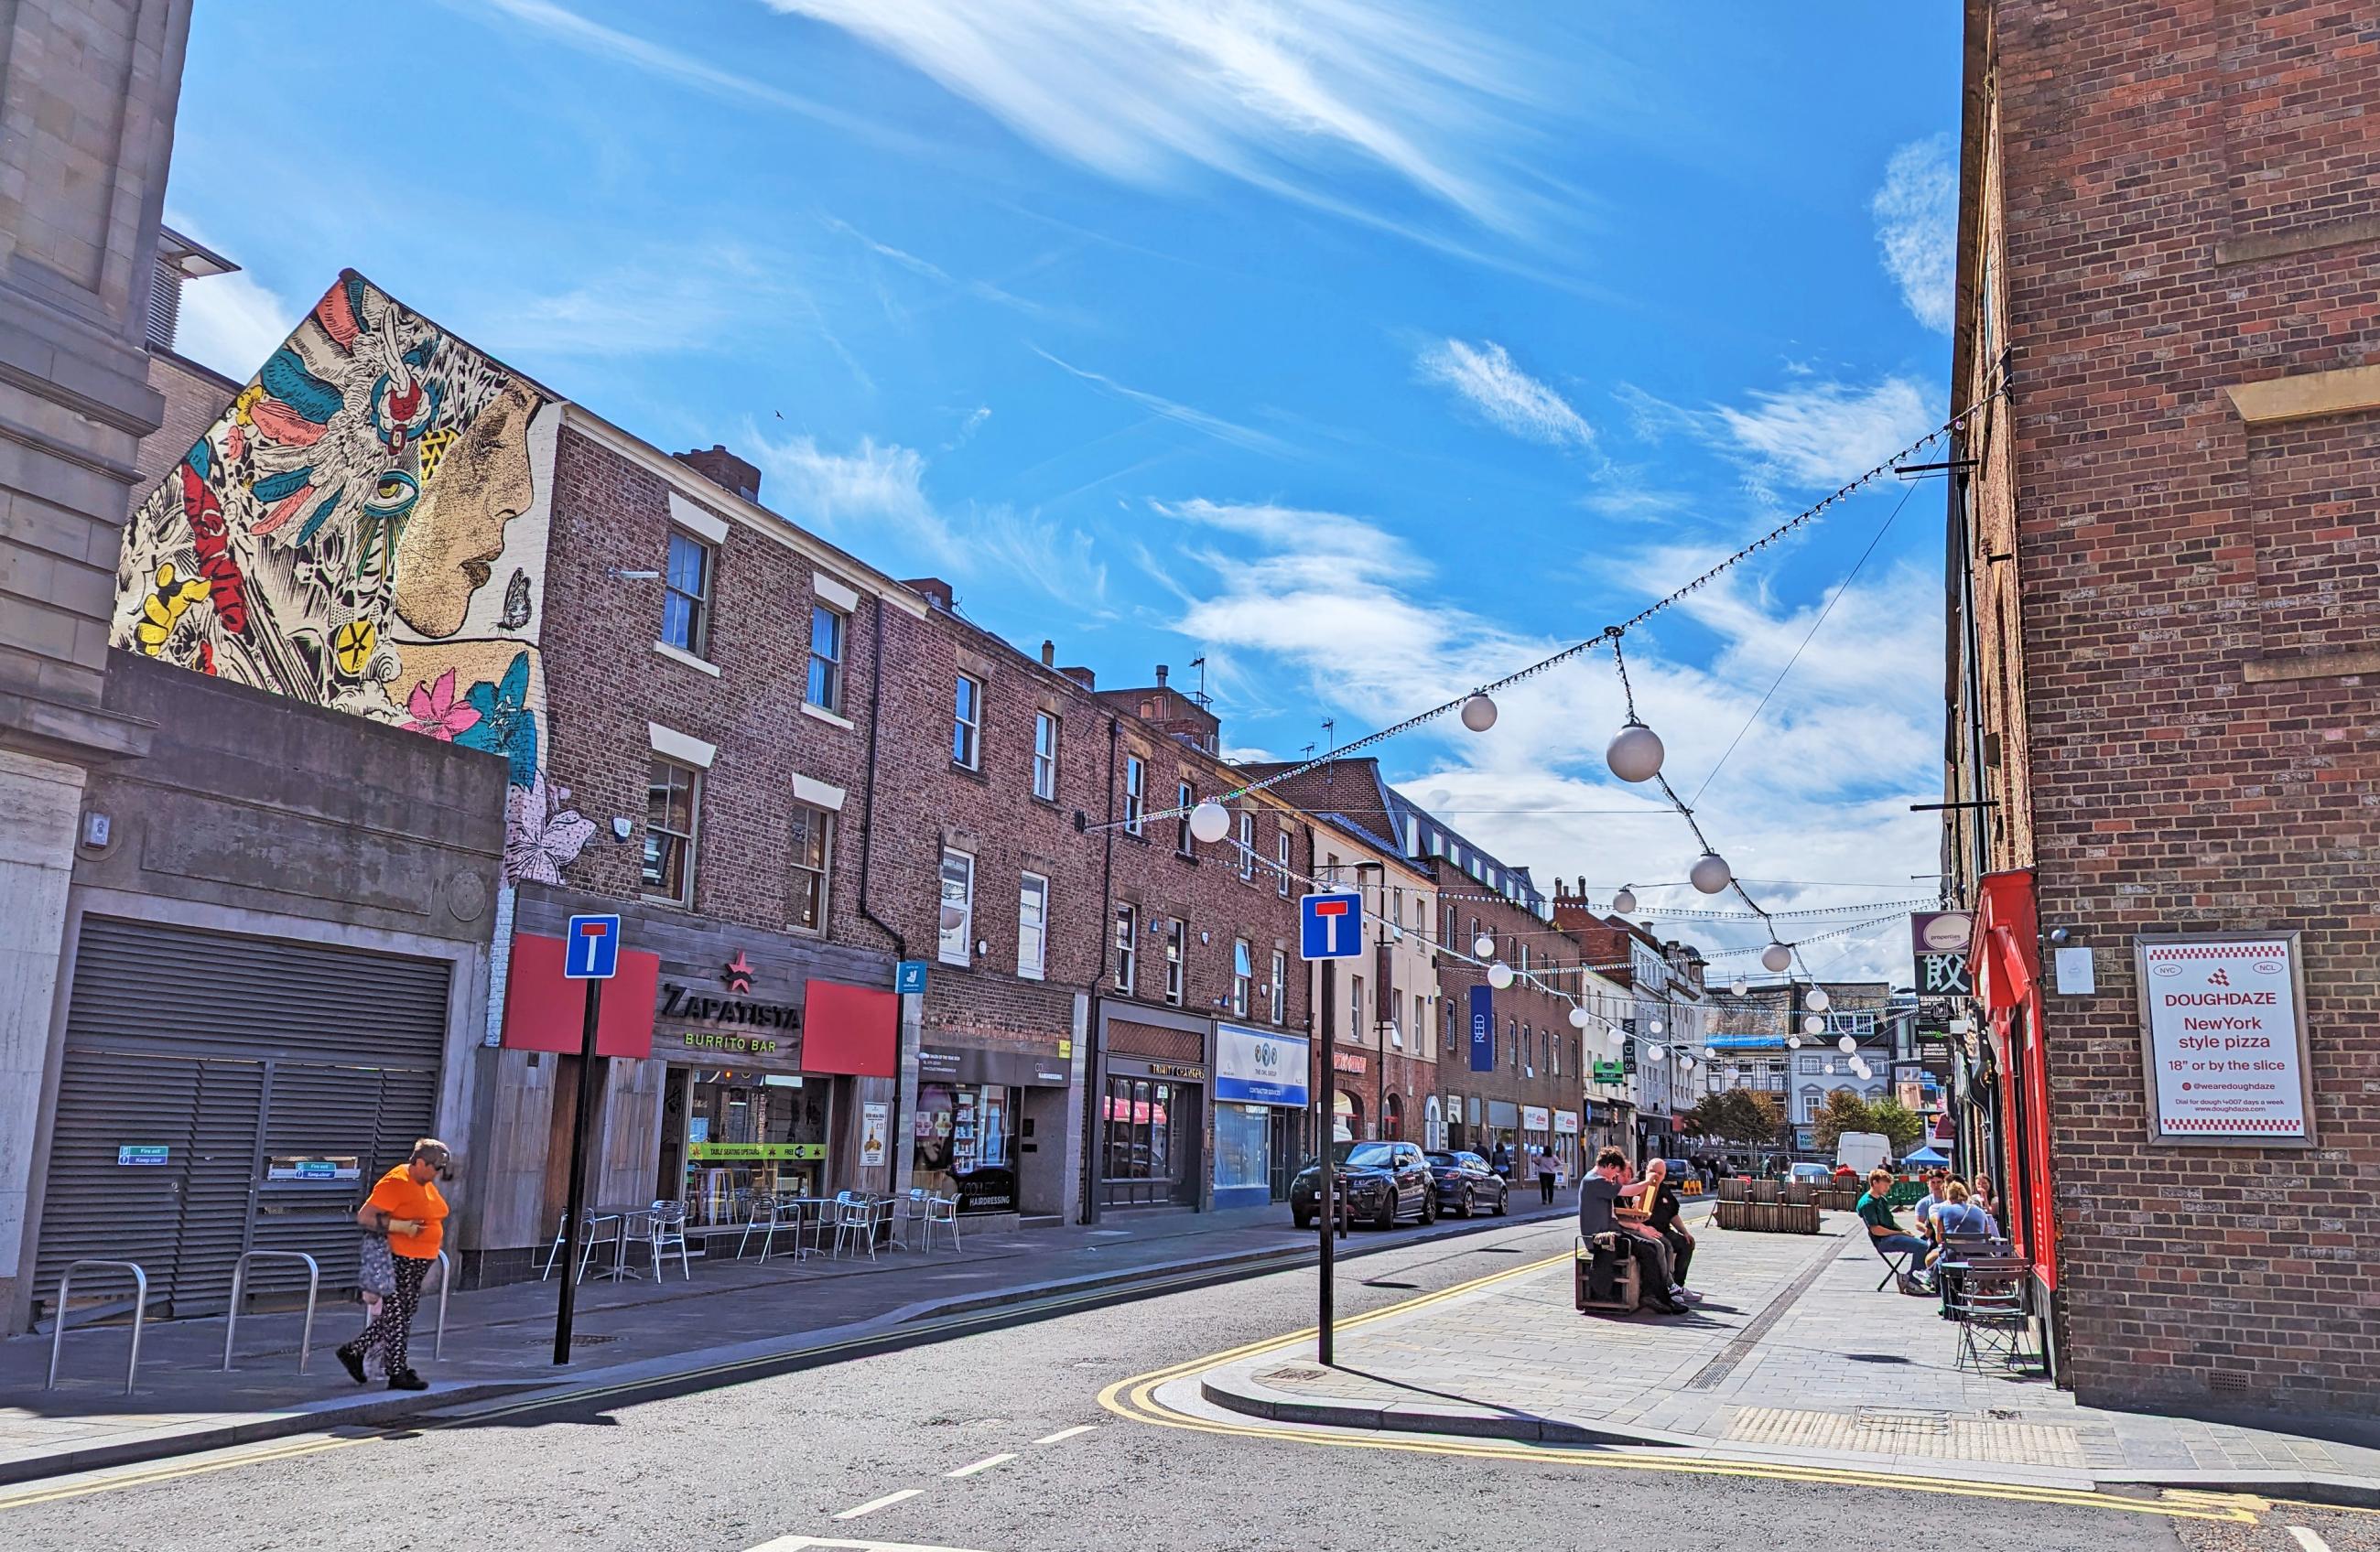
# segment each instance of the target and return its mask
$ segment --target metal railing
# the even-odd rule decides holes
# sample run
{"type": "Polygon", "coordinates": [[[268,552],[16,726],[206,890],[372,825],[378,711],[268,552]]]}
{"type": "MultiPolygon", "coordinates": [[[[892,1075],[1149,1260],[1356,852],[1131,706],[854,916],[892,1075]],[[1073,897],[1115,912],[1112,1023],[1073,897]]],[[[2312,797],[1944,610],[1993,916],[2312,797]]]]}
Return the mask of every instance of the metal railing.
{"type": "Polygon", "coordinates": [[[45,1388],[56,1388],[63,1337],[67,1328],[69,1290],[72,1277],[83,1268],[114,1267],[130,1271],[136,1284],[130,1347],[124,1394],[133,1395],[144,1318],[148,1283],[144,1268],[132,1261],[106,1259],[81,1259],[68,1264],[62,1276],[57,1295],[57,1312],[53,1329],[53,1343],[45,1388]]]}
{"type": "Polygon", "coordinates": [[[240,1315],[247,1267],[251,1261],[264,1258],[295,1260],[306,1266],[309,1281],[298,1372],[305,1372],[310,1356],[320,1278],[319,1266],[312,1255],[288,1250],[252,1250],[242,1255],[236,1262],[227,1316],[222,1372],[232,1371],[236,1327],[240,1315]]]}

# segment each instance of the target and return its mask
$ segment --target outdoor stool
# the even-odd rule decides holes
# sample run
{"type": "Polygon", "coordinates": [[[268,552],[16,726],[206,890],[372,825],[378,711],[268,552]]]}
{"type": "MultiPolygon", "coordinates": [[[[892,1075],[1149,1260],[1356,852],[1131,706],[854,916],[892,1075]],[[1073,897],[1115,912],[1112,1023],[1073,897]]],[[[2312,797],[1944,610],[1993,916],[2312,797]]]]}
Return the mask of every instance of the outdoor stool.
{"type": "Polygon", "coordinates": [[[1641,1306],[1641,1267],[1637,1257],[1614,1231],[1597,1235],[1594,1242],[1577,1241],[1573,1259],[1575,1308],[1581,1313],[1633,1314],[1641,1306]],[[1615,1295],[1608,1300],[1595,1300],[1590,1293],[1590,1271],[1597,1251],[1617,1258],[1615,1295]]]}

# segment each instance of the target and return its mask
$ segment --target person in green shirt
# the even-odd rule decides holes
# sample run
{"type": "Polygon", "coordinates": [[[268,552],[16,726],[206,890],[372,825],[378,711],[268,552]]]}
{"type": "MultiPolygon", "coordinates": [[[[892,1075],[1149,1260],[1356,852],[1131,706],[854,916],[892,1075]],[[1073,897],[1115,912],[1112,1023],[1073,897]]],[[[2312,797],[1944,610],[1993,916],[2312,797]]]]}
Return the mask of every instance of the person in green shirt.
{"type": "Polygon", "coordinates": [[[1866,1231],[1880,1252],[1909,1255],[1910,1275],[1923,1286],[1923,1269],[1928,1247],[1925,1241],[1900,1229],[1888,1204],[1894,1178],[1888,1170],[1879,1168],[1870,1173],[1867,1192],[1859,1198],[1855,1210],[1864,1222],[1866,1231]]]}

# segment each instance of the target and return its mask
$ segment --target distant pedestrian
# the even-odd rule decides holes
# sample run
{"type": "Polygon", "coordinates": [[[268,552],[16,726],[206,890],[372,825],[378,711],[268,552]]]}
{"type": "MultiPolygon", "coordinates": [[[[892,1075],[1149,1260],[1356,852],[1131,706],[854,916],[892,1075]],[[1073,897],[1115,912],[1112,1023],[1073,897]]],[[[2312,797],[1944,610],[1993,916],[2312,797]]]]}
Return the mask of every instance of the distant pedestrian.
{"type": "Polygon", "coordinates": [[[1555,1199],[1555,1187],[1559,1163],[1549,1149],[1541,1147],[1535,1151],[1534,1159],[1535,1169],[1540,1187],[1542,1204],[1551,1206],[1555,1199]]]}
{"type": "Polygon", "coordinates": [[[389,1389],[423,1390],[429,1386],[408,1364],[409,1329],[426,1275],[439,1254],[448,1206],[434,1182],[451,1178],[451,1151],[436,1138],[417,1140],[407,1161],[386,1171],[356,1216],[359,1226],[386,1235],[392,1267],[391,1288],[375,1317],[358,1338],[337,1349],[337,1357],[358,1385],[367,1382],[366,1356],[377,1349],[386,1359],[389,1389]]]}
{"type": "Polygon", "coordinates": [[[1509,1180],[1512,1173],[1512,1157],[1508,1145],[1500,1138],[1490,1157],[1491,1168],[1499,1176],[1509,1180]]]}

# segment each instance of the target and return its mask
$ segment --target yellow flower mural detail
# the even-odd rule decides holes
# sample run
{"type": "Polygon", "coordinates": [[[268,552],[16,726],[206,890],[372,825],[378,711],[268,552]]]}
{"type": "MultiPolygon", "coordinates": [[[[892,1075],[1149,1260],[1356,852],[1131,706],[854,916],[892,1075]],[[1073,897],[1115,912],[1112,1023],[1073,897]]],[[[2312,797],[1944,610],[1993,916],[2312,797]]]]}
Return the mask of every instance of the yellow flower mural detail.
{"type": "Polygon", "coordinates": [[[141,650],[148,656],[156,657],[184,612],[194,602],[208,596],[209,586],[201,576],[176,581],[176,568],[170,564],[161,564],[153,574],[152,593],[144,601],[142,618],[136,627],[136,637],[141,650]]]}
{"type": "Polygon", "coordinates": [[[333,646],[342,670],[349,675],[358,674],[376,644],[377,631],[370,619],[358,619],[337,627],[333,636],[333,646]]]}

